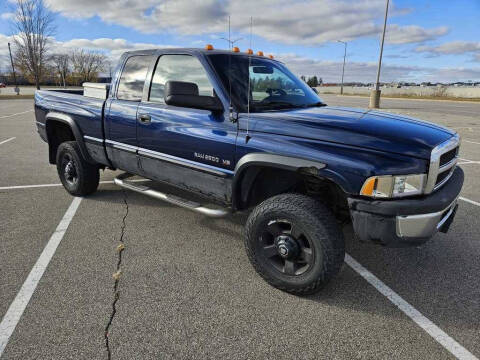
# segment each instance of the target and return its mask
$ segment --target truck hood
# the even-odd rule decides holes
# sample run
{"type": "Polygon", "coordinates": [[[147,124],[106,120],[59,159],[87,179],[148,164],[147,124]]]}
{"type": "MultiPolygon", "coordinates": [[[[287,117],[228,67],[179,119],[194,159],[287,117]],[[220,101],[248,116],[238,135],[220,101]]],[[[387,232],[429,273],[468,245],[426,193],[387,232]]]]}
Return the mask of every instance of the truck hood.
{"type": "MultiPolygon", "coordinates": [[[[455,133],[448,129],[431,123],[408,117],[390,113],[360,109],[326,106],[278,112],[280,111],[250,114],[250,130],[289,136],[301,137],[387,152],[394,153],[426,159],[430,158],[431,150],[437,145],[449,139],[455,133]]],[[[246,116],[242,116],[240,123],[241,128],[246,128],[246,116]]]]}

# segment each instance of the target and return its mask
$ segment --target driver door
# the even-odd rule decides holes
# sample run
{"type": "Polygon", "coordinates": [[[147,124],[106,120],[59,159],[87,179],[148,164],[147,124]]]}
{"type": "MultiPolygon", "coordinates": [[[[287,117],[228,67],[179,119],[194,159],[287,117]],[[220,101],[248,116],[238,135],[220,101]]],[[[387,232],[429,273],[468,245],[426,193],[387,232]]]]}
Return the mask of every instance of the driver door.
{"type": "Polygon", "coordinates": [[[139,105],[137,117],[137,135],[140,164],[145,177],[167,182],[214,197],[222,201],[229,197],[229,183],[233,174],[237,126],[229,121],[227,112],[216,114],[206,110],[166,105],[163,92],[165,83],[170,80],[191,82],[197,84],[200,95],[215,95],[215,81],[207,72],[199,59],[189,54],[164,54],[159,57],[153,73],[149,92],[139,105]]]}

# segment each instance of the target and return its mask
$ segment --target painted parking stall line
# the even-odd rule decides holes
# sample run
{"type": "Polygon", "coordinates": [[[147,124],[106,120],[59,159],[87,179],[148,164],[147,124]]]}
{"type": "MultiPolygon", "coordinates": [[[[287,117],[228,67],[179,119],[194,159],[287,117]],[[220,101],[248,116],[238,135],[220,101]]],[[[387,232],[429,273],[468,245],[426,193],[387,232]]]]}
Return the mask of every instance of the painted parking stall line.
{"type": "Polygon", "coordinates": [[[0,142],[0,145],[4,144],[15,139],[16,139],[16,137],[12,137],[10,138],[0,142]]]}
{"type": "Polygon", "coordinates": [[[469,199],[467,199],[469,198],[459,197],[459,199],[471,204],[478,206],[480,206],[480,203],[469,199]]]}
{"type": "Polygon", "coordinates": [[[350,255],[346,254],[345,257],[345,261],[348,265],[391,302],[401,311],[432,337],[447,350],[458,359],[463,360],[480,360],[422,314],[410,304],[354,259],[350,255]]]}
{"type": "MultiPolygon", "coordinates": [[[[54,183],[50,184],[42,184],[26,185],[22,185],[6,186],[0,187],[0,190],[8,190],[23,189],[34,188],[55,187],[59,187],[64,186],[60,183],[54,183]]],[[[129,182],[145,182],[152,181],[149,179],[131,179],[133,180],[129,180],[129,182]]],[[[100,181],[99,184],[112,184],[115,182],[112,180],[108,181],[100,181]]]]}
{"type": "Polygon", "coordinates": [[[7,311],[0,324],[0,357],[1,357],[9,340],[22,316],[36,288],[64,235],[82,200],[80,197],[75,197],[52,235],[34,266],[7,311]]]}
{"type": "Polygon", "coordinates": [[[7,118],[19,115],[25,114],[31,112],[33,112],[33,110],[30,110],[26,111],[13,114],[1,116],[0,115],[0,119],[7,118]]]}

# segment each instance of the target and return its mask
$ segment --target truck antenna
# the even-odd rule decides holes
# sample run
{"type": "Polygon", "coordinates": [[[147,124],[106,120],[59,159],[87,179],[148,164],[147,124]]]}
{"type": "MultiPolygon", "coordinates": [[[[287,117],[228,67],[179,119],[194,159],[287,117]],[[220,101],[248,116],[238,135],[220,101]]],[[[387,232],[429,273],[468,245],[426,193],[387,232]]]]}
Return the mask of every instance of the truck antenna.
{"type": "MultiPolygon", "coordinates": [[[[229,57],[228,75],[229,87],[229,117],[230,121],[234,123],[237,122],[238,118],[238,113],[236,117],[233,115],[232,96],[232,91],[231,70],[232,72],[231,65],[231,54],[230,52],[229,57]]],[[[228,38],[223,37],[219,39],[225,40],[228,42],[229,46],[229,50],[232,51],[234,43],[242,39],[243,38],[239,38],[232,41],[231,38],[231,19],[229,14],[228,19],[228,38]]]]}
{"type": "MultiPolygon", "coordinates": [[[[247,98],[247,117],[246,132],[246,136],[245,141],[247,144],[250,139],[249,131],[250,109],[250,91],[251,81],[250,77],[251,55],[251,51],[249,51],[248,56],[248,66],[247,71],[248,77],[247,98]]],[[[252,49],[252,37],[253,21],[253,17],[250,17],[250,49],[252,49]]]]}

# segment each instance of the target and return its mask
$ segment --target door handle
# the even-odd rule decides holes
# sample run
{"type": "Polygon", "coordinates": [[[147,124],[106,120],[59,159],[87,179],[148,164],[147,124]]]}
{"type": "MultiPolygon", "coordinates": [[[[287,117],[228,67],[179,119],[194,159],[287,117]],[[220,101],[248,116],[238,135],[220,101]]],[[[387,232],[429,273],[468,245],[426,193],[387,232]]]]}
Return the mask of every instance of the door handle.
{"type": "Polygon", "coordinates": [[[138,121],[145,124],[151,122],[151,116],[147,114],[142,114],[138,116],[138,121]]]}

